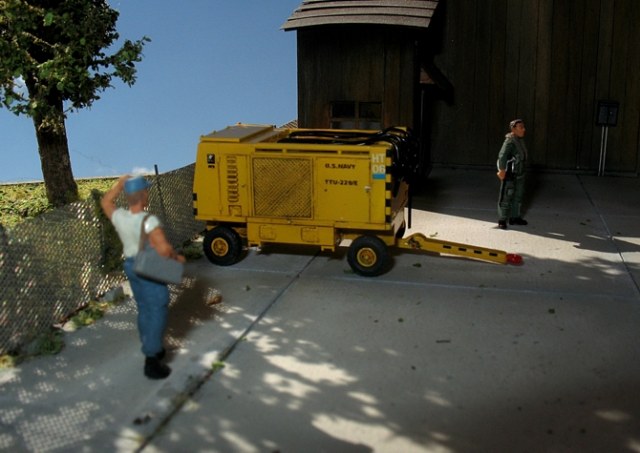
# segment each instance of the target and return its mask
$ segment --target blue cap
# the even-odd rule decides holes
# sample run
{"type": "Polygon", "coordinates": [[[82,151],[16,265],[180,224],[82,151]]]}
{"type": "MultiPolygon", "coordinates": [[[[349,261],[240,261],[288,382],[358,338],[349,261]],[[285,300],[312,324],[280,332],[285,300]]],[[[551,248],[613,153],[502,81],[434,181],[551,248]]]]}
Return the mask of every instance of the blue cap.
{"type": "Polygon", "coordinates": [[[149,188],[151,185],[144,177],[140,176],[135,176],[125,181],[124,188],[124,192],[127,194],[132,194],[149,188]]]}

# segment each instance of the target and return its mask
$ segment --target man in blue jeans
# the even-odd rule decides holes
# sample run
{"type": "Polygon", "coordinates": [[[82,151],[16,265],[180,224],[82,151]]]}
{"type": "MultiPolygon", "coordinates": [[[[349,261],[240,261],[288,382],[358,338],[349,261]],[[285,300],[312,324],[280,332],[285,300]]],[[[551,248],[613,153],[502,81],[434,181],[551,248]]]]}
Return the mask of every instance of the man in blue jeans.
{"type": "Polygon", "coordinates": [[[149,214],[145,211],[148,201],[148,189],[150,185],[143,176],[130,177],[124,174],[103,197],[101,201],[102,209],[113,224],[123,244],[124,262],[124,270],[129,280],[138,309],[137,324],[143,352],[145,357],[144,374],[151,379],[163,379],[169,376],[171,369],[162,362],[165,355],[163,339],[167,323],[169,292],[166,284],[138,276],[133,270],[134,261],[139,249],[141,229],[143,221],[150,245],[162,256],[172,258],[184,263],[185,258],[177,254],[167,239],[157,217],[149,214]],[[115,201],[123,190],[130,209],[117,208],[115,201]]]}

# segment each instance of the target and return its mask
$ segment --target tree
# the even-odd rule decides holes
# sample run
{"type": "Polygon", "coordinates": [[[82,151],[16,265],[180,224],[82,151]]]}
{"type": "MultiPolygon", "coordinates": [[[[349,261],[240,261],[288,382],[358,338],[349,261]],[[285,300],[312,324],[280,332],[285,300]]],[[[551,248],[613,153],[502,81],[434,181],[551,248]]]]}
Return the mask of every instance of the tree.
{"type": "Polygon", "coordinates": [[[51,205],[60,206],[78,199],[78,192],[71,166],[65,124],[66,114],[70,111],[90,107],[111,84],[112,77],[118,78],[131,87],[136,81],[136,63],[141,62],[143,46],[150,40],[146,37],[133,42],[127,39],[118,50],[109,55],[105,52],[120,38],[115,27],[119,13],[110,8],[106,0],[0,0],[0,103],[17,115],[26,115],[33,118],[47,196],[51,205]]]}

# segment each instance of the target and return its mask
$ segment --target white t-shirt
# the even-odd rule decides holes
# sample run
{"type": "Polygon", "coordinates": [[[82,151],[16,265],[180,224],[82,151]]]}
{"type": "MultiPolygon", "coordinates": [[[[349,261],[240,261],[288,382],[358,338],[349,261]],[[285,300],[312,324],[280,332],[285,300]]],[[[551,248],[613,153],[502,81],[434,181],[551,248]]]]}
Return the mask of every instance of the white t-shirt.
{"type": "Polygon", "coordinates": [[[140,238],[141,225],[145,216],[149,215],[145,225],[145,231],[148,235],[156,228],[161,225],[160,220],[154,215],[150,215],[147,212],[131,213],[128,209],[118,208],[113,212],[111,220],[123,244],[123,252],[126,258],[133,257],[138,253],[140,238]]]}

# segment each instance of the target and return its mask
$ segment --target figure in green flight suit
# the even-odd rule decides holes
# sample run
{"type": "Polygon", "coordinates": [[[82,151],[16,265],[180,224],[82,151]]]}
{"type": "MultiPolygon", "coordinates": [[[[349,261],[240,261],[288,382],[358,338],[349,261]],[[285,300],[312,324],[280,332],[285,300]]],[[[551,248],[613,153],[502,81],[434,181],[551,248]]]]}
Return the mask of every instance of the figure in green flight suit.
{"type": "Polygon", "coordinates": [[[521,208],[524,192],[526,165],[528,152],[524,140],[526,130],[522,119],[515,119],[509,123],[511,132],[506,135],[498,156],[497,164],[498,170],[497,174],[501,182],[498,204],[499,229],[507,229],[507,219],[511,225],[528,225],[527,221],[522,218],[521,208]]]}

